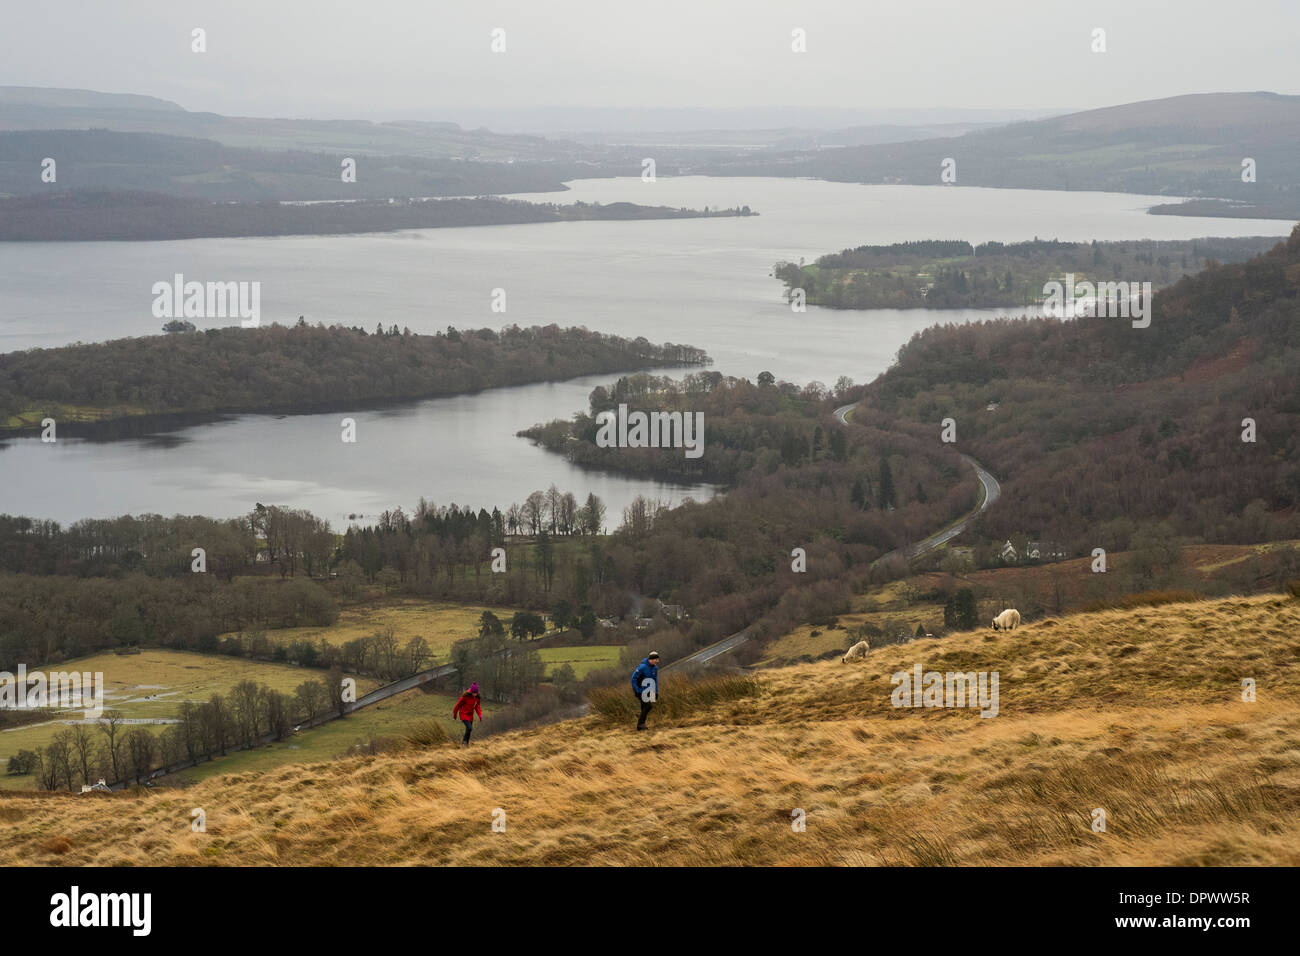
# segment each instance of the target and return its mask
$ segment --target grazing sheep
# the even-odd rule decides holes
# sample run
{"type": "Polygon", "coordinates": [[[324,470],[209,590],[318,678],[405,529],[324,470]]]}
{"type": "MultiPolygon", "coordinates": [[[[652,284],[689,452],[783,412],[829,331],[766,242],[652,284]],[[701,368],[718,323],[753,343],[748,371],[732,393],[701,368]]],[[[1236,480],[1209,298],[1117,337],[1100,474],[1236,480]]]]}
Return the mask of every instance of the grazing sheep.
{"type": "Polygon", "coordinates": [[[999,630],[1011,630],[1017,628],[1021,622],[1020,613],[1015,609],[1006,609],[992,620],[992,629],[996,631],[999,630]]]}
{"type": "Polygon", "coordinates": [[[865,659],[869,650],[869,646],[867,641],[864,640],[857,643],[848,649],[842,658],[842,663],[846,663],[851,660],[858,660],[865,659]]]}

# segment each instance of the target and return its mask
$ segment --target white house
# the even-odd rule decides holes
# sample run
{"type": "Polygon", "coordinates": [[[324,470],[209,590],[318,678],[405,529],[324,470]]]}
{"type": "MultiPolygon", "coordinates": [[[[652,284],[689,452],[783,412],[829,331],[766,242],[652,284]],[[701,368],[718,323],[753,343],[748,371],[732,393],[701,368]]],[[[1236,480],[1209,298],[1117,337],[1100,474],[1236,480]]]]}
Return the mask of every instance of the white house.
{"type": "Polygon", "coordinates": [[[1029,540],[1026,545],[1022,556],[1008,539],[999,552],[1002,559],[1007,562],[1015,562],[1021,559],[1039,561],[1059,561],[1067,559],[1069,555],[1063,546],[1056,542],[1029,540]]]}
{"type": "Polygon", "coordinates": [[[1065,560],[1068,556],[1063,546],[1056,542],[1040,541],[1029,541],[1027,545],[1026,556],[1033,560],[1054,561],[1065,560]]]}

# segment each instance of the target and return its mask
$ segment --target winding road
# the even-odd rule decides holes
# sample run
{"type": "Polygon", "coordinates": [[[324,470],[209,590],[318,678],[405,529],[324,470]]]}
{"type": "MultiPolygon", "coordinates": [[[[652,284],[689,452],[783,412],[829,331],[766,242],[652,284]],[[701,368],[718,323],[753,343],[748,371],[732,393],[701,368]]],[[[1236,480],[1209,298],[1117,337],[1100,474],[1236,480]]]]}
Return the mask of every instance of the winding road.
{"type": "MultiPolygon", "coordinates": [[[[980,501],[976,508],[956,522],[918,542],[889,552],[876,559],[872,566],[896,557],[902,557],[909,560],[939,547],[965,531],[975,519],[1000,497],[1001,487],[998,481],[974,459],[962,453],[961,459],[972,468],[981,484],[982,492],[980,501]]],[[[744,644],[748,639],[747,630],[743,630],[663,667],[665,671],[684,666],[708,664],[720,656],[744,644]]],[[[834,409],[835,420],[845,426],[849,426],[848,414],[854,408],[854,404],[848,404],[834,409]]]]}

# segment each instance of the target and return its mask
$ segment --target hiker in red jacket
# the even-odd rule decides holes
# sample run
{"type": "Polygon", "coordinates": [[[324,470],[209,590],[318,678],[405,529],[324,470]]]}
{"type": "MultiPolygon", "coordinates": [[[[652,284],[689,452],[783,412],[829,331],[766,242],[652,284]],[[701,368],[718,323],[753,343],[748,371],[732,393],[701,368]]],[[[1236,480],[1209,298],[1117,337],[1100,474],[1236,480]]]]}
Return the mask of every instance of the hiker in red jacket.
{"type": "Polygon", "coordinates": [[[481,699],[477,682],[473,682],[457,701],[453,709],[453,717],[461,720],[465,727],[463,746],[468,746],[476,712],[480,723],[482,719],[481,699]]]}

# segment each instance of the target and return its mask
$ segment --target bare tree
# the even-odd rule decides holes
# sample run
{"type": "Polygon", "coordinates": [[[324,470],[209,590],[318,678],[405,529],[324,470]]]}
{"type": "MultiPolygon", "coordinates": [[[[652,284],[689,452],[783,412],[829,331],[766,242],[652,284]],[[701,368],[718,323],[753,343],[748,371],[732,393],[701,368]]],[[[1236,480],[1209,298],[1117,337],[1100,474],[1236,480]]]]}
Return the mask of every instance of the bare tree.
{"type": "Polygon", "coordinates": [[[92,766],[95,756],[95,741],[88,726],[82,722],[71,726],[69,743],[77,767],[80,771],[83,782],[87,784],[92,783],[92,766]]]}
{"type": "Polygon", "coordinates": [[[101,731],[107,736],[107,750],[114,783],[124,780],[126,769],[123,750],[124,724],[124,718],[120,711],[110,710],[105,713],[99,726],[101,731]]]}
{"type": "Polygon", "coordinates": [[[426,664],[432,660],[432,651],[427,641],[421,636],[415,636],[408,641],[405,649],[407,674],[413,674],[425,669],[426,664]]]}
{"type": "Polygon", "coordinates": [[[557,531],[561,520],[563,495],[553,483],[546,492],[546,507],[549,518],[550,531],[553,536],[557,531]]]}
{"type": "Polygon", "coordinates": [[[240,737],[246,745],[252,746],[260,736],[263,701],[263,688],[252,680],[244,680],[236,684],[231,690],[232,710],[239,729],[240,737]]]}
{"type": "Polygon", "coordinates": [[[316,679],[304,682],[297,687],[295,693],[300,719],[304,721],[311,721],[323,710],[327,702],[324,685],[316,679]]]}
{"type": "Polygon", "coordinates": [[[75,790],[74,777],[75,772],[73,753],[71,743],[71,732],[65,729],[59,732],[47,747],[46,758],[54,766],[54,780],[62,782],[64,789],[71,791],[75,790]]]}
{"type": "Polygon", "coordinates": [[[152,769],[157,746],[157,742],[153,734],[147,729],[136,727],[126,733],[124,741],[129,771],[138,784],[147,778],[152,769]]]}
{"type": "Polygon", "coordinates": [[[539,490],[529,494],[522,507],[522,516],[525,524],[531,529],[531,533],[535,536],[540,532],[543,521],[545,504],[545,494],[539,490]]]}
{"type": "Polygon", "coordinates": [[[577,522],[578,504],[576,498],[572,492],[565,492],[560,501],[560,527],[564,534],[569,535],[573,534],[577,522]]]}
{"type": "Polygon", "coordinates": [[[222,756],[226,755],[231,731],[230,709],[225,700],[220,694],[213,694],[204,708],[205,734],[209,742],[209,750],[219,750],[222,756]]]}

